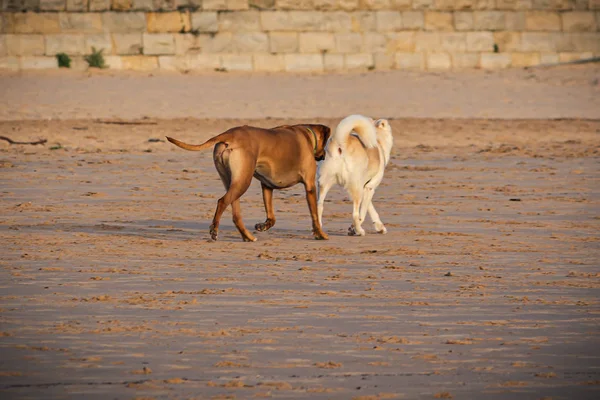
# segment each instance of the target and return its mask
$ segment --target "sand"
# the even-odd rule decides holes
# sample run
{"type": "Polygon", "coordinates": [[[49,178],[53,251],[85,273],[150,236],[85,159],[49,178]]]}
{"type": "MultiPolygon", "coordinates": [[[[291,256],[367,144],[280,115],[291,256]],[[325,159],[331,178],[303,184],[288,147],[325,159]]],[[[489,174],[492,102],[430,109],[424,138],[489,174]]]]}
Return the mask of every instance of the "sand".
{"type": "MultiPolygon", "coordinates": [[[[262,113],[256,104],[224,116],[215,105],[222,93],[196,115],[169,104],[153,109],[154,100],[140,93],[128,93],[136,105],[114,109],[95,95],[76,112],[68,95],[41,107],[58,80],[74,86],[74,99],[82,89],[77,80],[105,80],[107,93],[117,80],[149,83],[156,78],[133,75],[29,75],[1,78],[2,85],[24,83],[19,103],[2,99],[13,111],[1,110],[0,134],[16,140],[49,139],[45,146],[10,145],[0,141],[0,191],[2,255],[0,265],[0,391],[1,398],[145,398],[476,399],[597,399],[600,387],[599,293],[600,123],[594,103],[581,89],[599,71],[593,67],[546,70],[542,73],[573,77],[553,86],[564,95],[556,104],[532,90],[512,101],[536,105],[540,112],[535,119],[520,119],[518,108],[497,109],[499,103],[489,103],[493,118],[479,115],[488,94],[471,88],[470,101],[481,106],[458,119],[442,118],[453,91],[440,91],[427,120],[416,114],[393,114],[394,152],[374,202],[390,233],[377,235],[367,220],[365,237],[347,237],[351,206],[342,188],[334,188],[326,201],[324,220],[330,241],[313,241],[305,198],[301,186],[275,193],[276,226],[252,243],[242,242],[226,211],[217,243],[209,240],[208,227],[222,188],[209,153],[186,152],[163,141],[165,134],[197,143],[232,126],[246,123],[261,126],[304,121],[303,114],[334,127],[340,117],[333,107],[298,102],[290,118],[278,119],[278,112],[262,113]],[[40,96],[30,95],[24,81],[38,82],[40,96]],[[29,112],[21,112],[16,104],[28,104],[29,112]]],[[[255,181],[241,201],[244,220],[248,228],[264,219],[259,186],[255,181]]],[[[346,89],[330,94],[344,110],[361,109],[364,100],[349,100],[346,89]]],[[[278,77],[304,91],[306,80],[326,80],[324,76],[278,77]]],[[[359,75],[364,88],[376,86],[387,74],[359,75]]],[[[241,80],[216,77],[213,85],[239,90],[241,80]]],[[[491,74],[477,73],[496,83],[517,70],[491,74]]],[[[392,107],[372,96],[368,109],[392,107]]],[[[162,82],[184,82],[184,76],[161,75],[162,82]]],[[[208,84],[205,76],[191,76],[190,86],[208,84]]],[[[368,99],[372,92],[360,89],[351,99],[368,99]]],[[[171,86],[164,88],[164,99],[177,98],[171,86]]],[[[246,88],[265,78],[244,77],[246,88]]],[[[103,92],[97,84],[90,91],[103,92]]]]}

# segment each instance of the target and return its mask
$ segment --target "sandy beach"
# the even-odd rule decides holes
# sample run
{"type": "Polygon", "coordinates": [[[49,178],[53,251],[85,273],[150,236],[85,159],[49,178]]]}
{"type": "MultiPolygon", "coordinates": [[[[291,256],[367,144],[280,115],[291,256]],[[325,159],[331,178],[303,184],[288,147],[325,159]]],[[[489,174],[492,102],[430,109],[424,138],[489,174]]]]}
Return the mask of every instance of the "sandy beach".
{"type": "MultiPolygon", "coordinates": [[[[3,244],[0,275],[0,395],[7,399],[43,398],[328,399],[596,399],[600,393],[599,297],[600,293],[600,110],[597,66],[493,72],[429,73],[377,73],[340,76],[161,75],[98,73],[1,74],[0,135],[24,142],[47,138],[46,145],[12,145],[0,140],[0,235],[3,244]],[[390,118],[396,143],[384,179],[373,200],[389,232],[379,236],[366,221],[367,237],[347,237],[352,207],[342,187],[332,189],[323,214],[330,241],[313,241],[308,210],[302,186],[274,193],[277,224],[254,243],[243,243],[226,210],[217,243],[209,240],[208,228],[223,188],[209,153],[186,152],[164,141],[165,134],[196,144],[235,125],[275,126],[282,123],[318,122],[334,127],[340,118],[352,112],[390,118]]],[[[255,181],[240,202],[247,227],[265,220],[259,184],[255,181]]]]}

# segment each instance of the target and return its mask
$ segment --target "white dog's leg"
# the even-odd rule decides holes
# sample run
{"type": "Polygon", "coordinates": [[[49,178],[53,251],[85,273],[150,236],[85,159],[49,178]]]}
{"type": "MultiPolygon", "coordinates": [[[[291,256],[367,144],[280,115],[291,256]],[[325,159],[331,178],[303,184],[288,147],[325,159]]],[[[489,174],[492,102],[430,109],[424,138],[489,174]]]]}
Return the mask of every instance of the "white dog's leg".
{"type": "Polygon", "coordinates": [[[363,194],[360,206],[360,219],[361,225],[365,220],[365,218],[370,205],[371,205],[372,200],[374,193],[374,189],[368,186],[364,188],[363,194]]]}
{"type": "Polygon", "coordinates": [[[377,232],[382,234],[386,234],[387,230],[384,225],[381,221],[380,218],[371,201],[368,208],[369,215],[372,221],[377,232]]]}
{"type": "Polygon", "coordinates": [[[328,192],[331,188],[333,184],[333,181],[324,177],[319,177],[319,187],[317,207],[318,209],[318,217],[319,223],[323,228],[322,216],[324,207],[324,203],[326,196],[328,192]]]}
{"type": "Polygon", "coordinates": [[[349,228],[348,233],[351,236],[355,235],[364,236],[365,232],[362,226],[362,222],[360,216],[360,207],[363,196],[363,188],[355,188],[349,191],[353,201],[353,225],[349,228]]]}

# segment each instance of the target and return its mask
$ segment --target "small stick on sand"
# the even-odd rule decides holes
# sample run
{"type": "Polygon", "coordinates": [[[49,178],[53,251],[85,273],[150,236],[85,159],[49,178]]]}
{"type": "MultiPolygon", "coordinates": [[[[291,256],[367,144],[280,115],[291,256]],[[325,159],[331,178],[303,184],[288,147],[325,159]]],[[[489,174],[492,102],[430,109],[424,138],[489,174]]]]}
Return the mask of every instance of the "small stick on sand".
{"type": "Polygon", "coordinates": [[[48,141],[45,139],[41,139],[37,141],[28,142],[24,142],[14,141],[13,140],[9,138],[4,136],[0,136],[0,140],[5,140],[10,143],[8,144],[14,145],[12,144],[21,145],[39,145],[44,144],[48,141]]]}

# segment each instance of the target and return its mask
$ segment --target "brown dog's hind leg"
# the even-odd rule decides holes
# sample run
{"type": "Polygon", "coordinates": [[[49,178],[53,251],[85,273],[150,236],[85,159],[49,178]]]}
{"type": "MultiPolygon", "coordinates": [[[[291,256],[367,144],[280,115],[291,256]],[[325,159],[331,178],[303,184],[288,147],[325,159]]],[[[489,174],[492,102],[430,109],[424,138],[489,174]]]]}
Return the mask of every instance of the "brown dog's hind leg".
{"type": "Polygon", "coordinates": [[[315,185],[314,180],[311,182],[305,182],[306,196],[311,216],[314,237],[318,240],[329,240],[328,235],[323,232],[320,225],[318,216],[317,199],[316,189],[315,185]]]}
{"type": "Polygon", "coordinates": [[[265,231],[269,229],[275,225],[275,219],[272,201],[273,189],[268,187],[261,183],[262,192],[266,215],[266,219],[264,223],[257,223],[254,228],[258,231],[265,231]]]}
{"type": "Polygon", "coordinates": [[[233,221],[242,236],[244,241],[255,241],[256,239],[245,227],[242,220],[239,199],[247,190],[251,182],[255,165],[251,157],[246,156],[241,150],[232,150],[227,148],[227,145],[220,143],[215,146],[214,155],[214,159],[215,165],[227,190],[224,196],[218,200],[217,207],[210,230],[210,233],[213,240],[217,240],[218,234],[218,229],[222,215],[227,206],[232,205],[233,221]]]}

